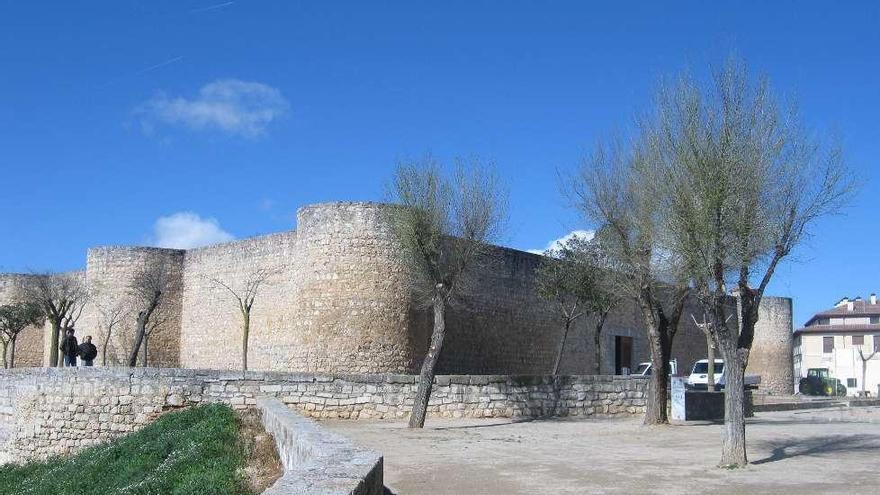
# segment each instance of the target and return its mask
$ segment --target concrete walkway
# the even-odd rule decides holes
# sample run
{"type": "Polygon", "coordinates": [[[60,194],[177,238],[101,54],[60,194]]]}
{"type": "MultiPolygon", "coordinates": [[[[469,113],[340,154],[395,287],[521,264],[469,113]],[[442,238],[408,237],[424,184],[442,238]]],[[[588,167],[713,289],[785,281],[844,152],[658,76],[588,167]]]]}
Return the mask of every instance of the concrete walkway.
{"type": "Polygon", "coordinates": [[[747,435],[751,466],[737,471],[714,468],[720,456],[720,425],[706,423],[645,428],[639,419],[613,420],[563,419],[514,423],[507,420],[428,420],[428,427],[421,431],[408,430],[403,422],[327,421],[321,423],[385,455],[385,482],[400,494],[465,494],[704,493],[732,494],[773,493],[823,494],[828,493],[874,493],[880,485],[880,407],[864,408],[759,413],[748,422],[747,435]]]}

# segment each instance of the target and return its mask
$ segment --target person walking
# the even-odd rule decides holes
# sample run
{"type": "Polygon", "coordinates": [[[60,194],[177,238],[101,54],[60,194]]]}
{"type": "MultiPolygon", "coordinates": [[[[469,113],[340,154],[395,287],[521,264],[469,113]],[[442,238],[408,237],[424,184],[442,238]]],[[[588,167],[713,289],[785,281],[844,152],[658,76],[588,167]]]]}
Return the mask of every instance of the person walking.
{"type": "Polygon", "coordinates": [[[93,361],[97,355],[97,350],[96,346],[92,342],[92,337],[89,335],[84,338],[84,342],[79,345],[79,354],[83,363],[83,366],[89,367],[93,366],[93,361]]]}
{"type": "Polygon", "coordinates": [[[60,349],[64,357],[64,365],[68,367],[76,367],[77,365],[76,359],[79,352],[79,346],[76,338],[74,334],[76,329],[69,327],[66,331],[67,334],[64,338],[60,346],[60,349]]]}

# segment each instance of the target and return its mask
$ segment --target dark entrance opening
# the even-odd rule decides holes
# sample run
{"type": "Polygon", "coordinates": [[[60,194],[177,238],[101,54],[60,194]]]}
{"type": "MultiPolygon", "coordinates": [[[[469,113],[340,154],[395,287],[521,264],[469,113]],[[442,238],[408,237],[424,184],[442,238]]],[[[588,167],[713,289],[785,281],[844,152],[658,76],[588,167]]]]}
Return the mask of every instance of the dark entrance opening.
{"type": "Polygon", "coordinates": [[[626,367],[628,371],[632,371],[632,349],[633,341],[632,337],[620,336],[615,336],[615,374],[621,375],[626,367]]]}

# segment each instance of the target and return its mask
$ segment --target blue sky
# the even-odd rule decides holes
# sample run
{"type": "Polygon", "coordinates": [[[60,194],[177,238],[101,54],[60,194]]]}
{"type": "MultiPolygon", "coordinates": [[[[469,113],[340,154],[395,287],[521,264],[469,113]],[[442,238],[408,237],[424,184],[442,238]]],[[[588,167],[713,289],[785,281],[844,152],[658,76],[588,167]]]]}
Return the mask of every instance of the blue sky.
{"type": "Polygon", "coordinates": [[[522,249],[537,248],[583,226],[558,193],[556,171],[571,169],[597,139],[627,125],[633,114],[644,107],[659,77],[689,68],[698,74],[735,51],[756,71],[766,73],[779,91],[796,96],[811,127],[842,136],[851,168],[866,185],[845,216],[824,220],[807,246],[779,271],[770,292],[795,298],[796,324],[840,298],[880,291],[877,159],[880,154],[880,8],[873,2],[456,2],[316,2],[221,0],[54,2],[0,0],[0,271],[70,270],[84,266],[86,247],[109,244],[175,244],[244,237],[292,228],[297,206],[327,200],[378,200],[397,159],[431,152],[442,159],[473,155],[495,161],[510,186],[512,210],[505,244],[522,249]]]}

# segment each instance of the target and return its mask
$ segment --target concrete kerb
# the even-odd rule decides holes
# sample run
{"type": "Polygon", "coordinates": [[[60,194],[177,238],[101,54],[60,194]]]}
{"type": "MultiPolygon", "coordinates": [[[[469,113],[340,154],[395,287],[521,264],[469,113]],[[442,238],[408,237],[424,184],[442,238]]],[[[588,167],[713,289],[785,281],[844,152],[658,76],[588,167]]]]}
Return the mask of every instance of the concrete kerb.
{"type": "Polygon", "coordinates": [[[380,495],[384,492],[383,475],[383,458],[379,453],[356,445],[345,437],[325,430],[312,420],[296,414],[277,399],[259,396],[256,400],[256,407],[261,411],[264,428],[274,437],[284,469],[284,475],[263,494],[274,495],[304,494],[323,495],[380,495]]]}
{"type": "Polygon", "coordinates": [[[854,407],[867,407],[880,406],[880,399],[876,399],[838,398],[840,399],[809,401],[772,403],[767,404],[753,405],[754,412],[764,412],[787,411],[817,409],[841,408],[854,407]]]}

